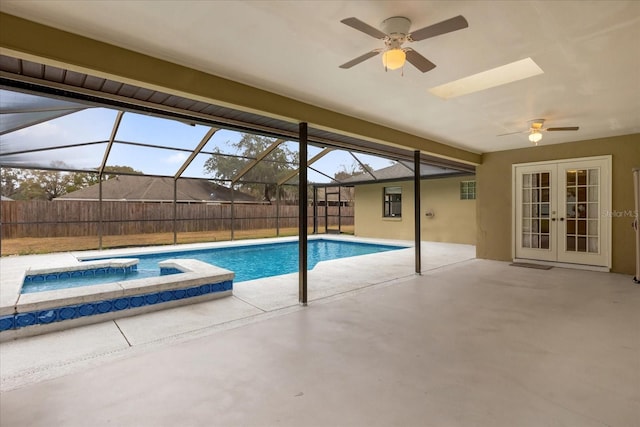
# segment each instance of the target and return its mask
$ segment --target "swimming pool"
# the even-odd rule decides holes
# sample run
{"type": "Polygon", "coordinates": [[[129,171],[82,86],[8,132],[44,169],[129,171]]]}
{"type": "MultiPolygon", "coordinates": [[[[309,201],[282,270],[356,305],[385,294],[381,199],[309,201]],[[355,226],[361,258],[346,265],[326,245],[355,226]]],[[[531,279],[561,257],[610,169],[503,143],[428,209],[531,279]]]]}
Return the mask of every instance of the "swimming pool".
{"type": "MultiPolygon", "coordinates": [[[[93,285],[151,277],[180,272],[166,270],[160,271],[157,263],[169,259],[194,259],[235,272],[235,282],[239,282],[297,272],[298,268],[298,241],[215,248],[209,249],[156,253],[152,254],[129,255],[125,258],[135,257],[139,260],[136,268],[120,271],[88,270],[86,274],[49,280],[25,280],[21,293],[28,293],[93,285]]],[[[319,262],[362,255],[406,248],[406,246],[377,244],[324,239],[308,240],[308,269],[313,269],[319,262]]],[[[93,258],[82,261],[94,261],[108,258],[93,258]]]]}

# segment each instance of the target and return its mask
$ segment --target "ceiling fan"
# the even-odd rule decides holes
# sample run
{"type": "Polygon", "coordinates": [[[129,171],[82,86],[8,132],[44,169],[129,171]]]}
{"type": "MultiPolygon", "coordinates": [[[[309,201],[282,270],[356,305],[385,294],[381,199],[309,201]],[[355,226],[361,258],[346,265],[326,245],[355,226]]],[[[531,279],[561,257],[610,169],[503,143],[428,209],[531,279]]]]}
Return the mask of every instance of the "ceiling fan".
{"type": "Polygon", "coordinates": [[[437,67],[432,62],[411,48],[401,46],[406,43],[419,41],[469,27],[468,23],[464,17],[460,15],[432,25],[410,32],[411,21],[405,17],[392,17],[382,21],[382,31],[367,24],[354,17],[343,19],[342,23],[384,42],[385,47],[377,48],[341,65],[340,68],[347,69],[381,53],[385,70],[389,69],[394,70],[403,66],[406,60],[423,73],[437,67]]]}
{"type": "Polygon", "coordinates": [[[556,131],[575,131],[579,130],[579,126],[561,127],[557,127],[543,128],[544,123],[546,119],[534,119],[528,122],[530,127],[527,131],[521,131],[513,132],[497,135],[498,136],[502,136],[525,133],[529,133],[529,139],[534,145],[538,145],[538,143],[542,138],[542,134],[541,132],[545,131],[549,132],[556,131]]]}

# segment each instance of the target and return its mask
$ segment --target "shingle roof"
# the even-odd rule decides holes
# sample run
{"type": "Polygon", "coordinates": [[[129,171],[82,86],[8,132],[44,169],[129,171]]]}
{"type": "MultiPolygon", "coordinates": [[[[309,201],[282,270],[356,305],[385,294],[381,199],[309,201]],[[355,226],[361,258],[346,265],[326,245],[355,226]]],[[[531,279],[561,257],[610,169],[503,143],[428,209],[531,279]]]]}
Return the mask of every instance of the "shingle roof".
{"type": "MultiPolygon", "coordinates": [[[[151,201],[174,201],[174,182],[172,178],[164,177],[153,177],[120,175],[114,178],[104,181],[102,185],[102,200],[151,201]]],[[[231,202],[231,189],[205,180],[185,179],[179,179],[177,185],[177,202],[231,202]]],[[[99,185],[96,184],[67,194],[57,198],[64,200],[99,200],[99,185]]],[[[260,200],[239,191],[234,191],[233,198],[235,202],[248,202],[259,203],[260,200]]]]}
{"type": "MultiPolygon", "coordinates": [[[[373,176],[367,173],[358,174],[343,180],[342,181],[343,184],[374,182],[377,180],[409,179],[413,177],[413,164],[408,162],[397,162],[394,164],[384,168],[372,171],[373,176]]],[[[421,177],[444,175],[459,173],[459,171],[430,165],[421,164],[420,171],[421,177]]]]}

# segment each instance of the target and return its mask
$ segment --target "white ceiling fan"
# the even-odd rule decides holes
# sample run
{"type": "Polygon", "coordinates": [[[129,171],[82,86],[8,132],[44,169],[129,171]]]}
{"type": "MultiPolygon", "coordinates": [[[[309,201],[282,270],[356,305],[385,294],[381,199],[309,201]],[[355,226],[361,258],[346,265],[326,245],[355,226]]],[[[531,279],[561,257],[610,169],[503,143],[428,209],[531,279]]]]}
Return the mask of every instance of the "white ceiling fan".
{"type": "Polygon", "coordinates": [[[529,122],[529,129],[525,131],[521,131],[513,132],[497,135],[498,136],[505,136],[509,135],[525,133],[529,133],[528,138],[533,144],[537,146],[539,141],[543,138],[542,132],[565,131],[575,131],[579,130],[579,126],[559,127],[555,127],[543,128],[544,123],[546,119],[534,119],[529,122]]]}
{"type": "Polygon", "coordinates": [[[423,40],[468,27],[468,21],[462,15],[410,32],[411,21],[407,18],[398,16],[389,18],[383,21],[381,25],[383,32],[354,17],[344,19],[340,22],[384,42],[385,47],[377,48],[341,65],[340,68],[347,69],[381,53],[385,69],[395,70],[402,67],[406,60],[423,73],[437,67],[433,63],[410,47],[401,47],[405,43],[409,43],[423,40]]]}

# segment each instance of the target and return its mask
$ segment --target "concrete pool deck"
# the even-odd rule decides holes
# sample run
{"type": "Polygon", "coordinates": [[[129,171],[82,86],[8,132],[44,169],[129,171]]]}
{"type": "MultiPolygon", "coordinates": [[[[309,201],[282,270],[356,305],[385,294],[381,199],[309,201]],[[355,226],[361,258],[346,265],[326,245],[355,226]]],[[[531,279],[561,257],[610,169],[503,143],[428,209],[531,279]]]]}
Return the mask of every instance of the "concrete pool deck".
{"type": "MultiPolygon", "coordinates": [[[[209,426],[448,426],[536,427],[541,426],[623,427],[640,425],[640,288],[626,275],[557,268],[544,270],[509,266],[508,262],[468,259],[472,247],[424,243],[422,276],[412,274],[413,251],[387,253],[386,264],[407,266],[409,274],[386,282],[372,279],[376,284],[315,300],[325,279],[340,278],[351,266],[369,274],[387,270],[382,260],[356,262],[310,277],[311,302],[308,307],[282,304],[283,308],[265,311],[236,297],[0,344],[3,391],[0,395],[0,425],[15,426],[209,426]],[[167,330],[157,322],[182,323],[167,330]]],[[[265,307],[277,301],[255,295],[250,301],[265,307]]]]}
{"type": "MultiPolygon", "coordinates": [[[[218,329],[232,327],[301,309],[298,303],[298,274],[294,273],[275,277],[235,283],[232,296],[210,301],[112,320],[101,323],[0,343],[2,389],[12,388],[24,382],[55,376],[60,372],[98,360],[106,355],[113,356],[140,345],[148,346],[210,333],[218,329]],[[42,358],[42,352],[33,350],[41,346],[47,349],[48,357],[42,358]]],[[[310,302],[351,294],[372,286],[383,286],[395,280],[414,276],[414,248],[409,248],[324,262],[308,272],[310,302]]],[[[11,304],[15,303],[15,276],[34,263],[40,267],[70,263],[70,258],[101,256],[128,256],[137,249],[106,250],[71,253],[0,258],[0,295],[11,304]]],[[[422,272],[475,258],[475,246],[428,242],[422,242],[422,272]]],[[[411,245],[413,242],[372,239],[355,239],[348,236],[320,236],[318,237],[388,244],[411,245]]],[[[216,246],[209,244],[194,244],[144,249],[151,252],[202,248],[216,246]]],[[[243,245],[251,241],[222,242],[217,245],[243,245]]],[[[296,239],[260,239],[260,243],[296,239]]]]}

